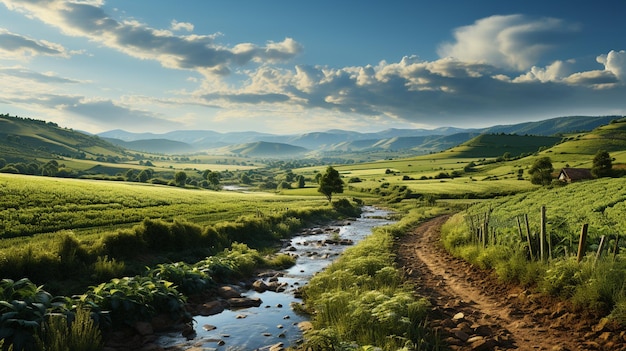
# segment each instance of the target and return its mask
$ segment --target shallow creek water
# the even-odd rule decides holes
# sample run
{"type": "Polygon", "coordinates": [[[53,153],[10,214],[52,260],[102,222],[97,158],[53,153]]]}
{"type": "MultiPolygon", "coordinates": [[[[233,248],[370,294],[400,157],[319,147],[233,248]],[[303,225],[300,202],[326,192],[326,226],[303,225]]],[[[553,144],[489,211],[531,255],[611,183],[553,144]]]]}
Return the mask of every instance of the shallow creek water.
{"type": "Polygon", "coordinates": [[[323,233],[293,236],[283,250],[297,256],[296,264],[288,270],[282,271],[283,275],[278,281],[288,283],[288,288],[283,292],[268,291],[261,293],[250,290],[242,294],[247,297],[260,298],[263,303],[258,307],[233,310],[226,310],[219,314],[206,317],[196,315],[194,325],[197,336],[192,340],[181,340],[180,335],[166,335],[160,338],[159,344],[163,347],[177,346],[185,349],[194,347],[203,350],[268,350],[272,345],[283,343],[285,347],[296,344],[303,336],[297,324],[307,320],[306,316],[296,314],[291,308],[291,303],[298,303],[302,300],[295,297],[294,292],[300,287],[306,284],[313,275],[322,270],[338,257],[349,245],[321,245],[323,241],[330,238],[348,239],[356,243],[371,234],[373,228],[394,223],[389,218],[389,212],[371,207],[365,207],[361,217],[341,224],[324,228],[323,233]],[[214,330],[205,330],[204,326],[214,326],[214,330]]]}

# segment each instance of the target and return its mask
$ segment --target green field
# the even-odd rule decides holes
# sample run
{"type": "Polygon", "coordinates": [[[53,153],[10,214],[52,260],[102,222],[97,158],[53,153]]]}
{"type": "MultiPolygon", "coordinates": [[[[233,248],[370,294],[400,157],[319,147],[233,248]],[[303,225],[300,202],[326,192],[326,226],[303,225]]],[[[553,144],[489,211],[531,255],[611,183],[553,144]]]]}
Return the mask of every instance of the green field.
{"type": "MultiPolygon", "coordinates": [[[[206,190],[180,188],[147,184],[74,179],[70,179],[0,174],[0,235],[4,238],[28,235],[35,235],[63,230],[72,230],[85,234],[95,234],[115,230],[119,227],[127,227],[140,222],[146,218],[170,220],[178,219],[190,221],[200,225],[212,224],[223,221],[232,221],[241,216],[275,212],[290,207],[312,207],[326,205],[323,196],[310,197],[282,196],[261,192],[256,193],[218,192],[206,190]]],[[[11,245],[2,240],[3,245],[11,245]]]]}

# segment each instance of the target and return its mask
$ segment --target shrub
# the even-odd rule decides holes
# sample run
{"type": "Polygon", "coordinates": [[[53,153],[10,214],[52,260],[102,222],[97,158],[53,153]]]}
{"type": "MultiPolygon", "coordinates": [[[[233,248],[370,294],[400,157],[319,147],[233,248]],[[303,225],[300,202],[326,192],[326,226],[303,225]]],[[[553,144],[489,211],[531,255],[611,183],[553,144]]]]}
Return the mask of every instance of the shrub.
{"type": "Polygon", "coordinates": [[[103,244],[106,253],[110,256],[115,257],[130,258],[135,257],[139,253],[144,252],[148,245],[147,245],[146,241],[133,230],[124,229],[117,232],[117,233],[106,236],[103,240],[103,244]]]}
{"type": "Polygon", "coordinates": [[[183,294],[187,295],[197,294],[216,286],[212,279],[207,273],[202,271],[198,268],[183,262],[177,262],[179,263],[160,264],[156,267],[148,270],[146,275],[154,279],[172,282],[183,294]]]}
{"type": "Polygon", "coordinates": [[[361,211],[359,207],[355,206],[352,205],[348,199],[344,198],[332,202],[332,206],[334,210],[345,216],[351,217],[355,217],[360,215],[361,211]]]}
{"type": "Polygon", "coordinates": [[[99,282],[109,280],[116,277],[122,276],[124,272],[126,267],[124,261],[118,261],[114,258],[110,259],[106,255],[102,257],[98,257],[94,264],[93,271],[94,278],[99,282]]]}
{"type": "Polygon", "coordinates": [[[100,311],[110,311],[110,318],[114,325],[132,325],[138,321],[148,321],[154,316],[160,313],[166,313],[176,320],[186,315],[184,308],[185,297],[169,281],[157,280],[147,277],[137,276],[133,277],[115,278],[110,281],[91,288],[80,297],[80,302],[92,306],[98,307],[100,311]]]}
{"type": "Polygon", "coordinates": [[[577,261],[575,257],[570,257],[555,261],[546,271],[544,276],[540,283],[541,290],[552,295],[559,295],[567,298],[572,297],[577,288],[582,283],[582,273],[581,266],[577,261]]]}
{"type": "Polygon", "coordinates": [[[78,265],[84,266],[90,259],[88,252],[84,247],[72,233],[65,233],[61,235],[58,251],[58,255],[60,260],[61,269],[66,272],[72,270],[76,270],[78,265]]]}

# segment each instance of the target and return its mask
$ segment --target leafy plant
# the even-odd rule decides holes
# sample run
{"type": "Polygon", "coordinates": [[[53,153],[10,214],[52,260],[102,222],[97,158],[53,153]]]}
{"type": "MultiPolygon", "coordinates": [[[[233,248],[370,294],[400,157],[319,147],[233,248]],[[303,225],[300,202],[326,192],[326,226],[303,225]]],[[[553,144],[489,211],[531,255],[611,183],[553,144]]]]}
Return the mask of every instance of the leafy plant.
{"type": "Polygon", "coordinates": [[[3,340],[2,350],[20,351],[25,350],[38,350],[40,343],[38,335],[42,328],[47,313],[66,313],[69,303],[68,299],[64,297],[54,297],[39,286],[35,285],[27,279],[16,281],[4,278],[0,283],[0,340],[3,340]]]}
{"type": "Polygon", "coordinates": [[[209,275],[198,268],[183,262],[177,262],[179,263],[164,264],[160,264],[154,268],[148,270],[146,275],[154,279],[172,282],[181,292],[187,296],[199,293],[208,289],[217,286],[209,275]]]}
{"type": "Polygon", "coordinates": [[[133,277],[115,278],[108,282],[92,287],[80,297],[80,302],[92,306],[98,307],[100,311],[109,311],[112,322],[116,325],[126,324],[131,325],[138,321],[146,321],[160,313],[167,313],[175,319],[186,316],[184,309],[185,297],[175,288],[173,283],[162,280],[157,280],[147,277],[137,276],[133,277]]]}

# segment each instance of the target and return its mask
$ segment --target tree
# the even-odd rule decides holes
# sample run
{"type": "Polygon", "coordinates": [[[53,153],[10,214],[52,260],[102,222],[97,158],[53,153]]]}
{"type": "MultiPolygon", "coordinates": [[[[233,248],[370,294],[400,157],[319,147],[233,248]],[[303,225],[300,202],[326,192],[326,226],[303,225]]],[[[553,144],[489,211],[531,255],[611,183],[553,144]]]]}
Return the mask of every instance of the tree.
{"type": "Polygon", "coordinates": [[[138,174],[137,179],[138,181],[143,183],[147,182],[151,177],[152,179],[152,173],[150,170],[144,169],[138,174]]]}
{"type": "Polygon", "coordinates": [[[221,176],[219,172],[209,172],[206,178],[214,188],[217,188],[219,186],[221,178],[221,176]]]}
{"type": "Polygon", "coordinates": [[[597,178],[606,177],[610,177],[612,173],[612,159],[608,152],[603,150],[599,150],[596,154],[593,160],[593,165],[591,171],[592,175],[597,178]]]}
{"type": "MultiPolygon", "coordinates": [[[[42,175],[47,176],[56,176],[59,166],[58,162],[55,160],[51,160],[42,167],[41,172],[42,170],[42,175]]],[[[21,172],[19,173],[23,173],[25,172],[21,172]]]]}
{"type": "Polygon", "coordinates": [[[298,188],[304,188],[306,183],[305,178],[303,175],[299,175],[297,176],[298,188]]]}
{"type": "Polygon", "coordinates": [[[550,157],[543,157],[536,160],[531,167],[528,172],[531,176],[531,183],[541,185],[549,185],[552,181],[552,173],[554,170],[550,157]]]}
{"type": "Polygon", "coordinates": [[[202,175],[203,178],[208,180],[208,176],[211,172],[212,174],[212,171],[208,169],[204,171],[202,175]]]}
{"type": "Polygon", "coordinates": [[[240,178],[241,182],[241,183],[246,184],[248,185],[252,183],[252,180],[249,175],[244,173],[245,174],[242,174],[240,178]]]}
{"type": "Polygon", "coordinates": [[[175,173],[175,175],[174,179],[176,184],[182,187],[184,187],[186,183],[187,176],[185,172],[181,171],[179,171],[175,173]]]}
{"type": "Polygon", "coordinates": [[[333,168],[332,166],[328,166],[325,173],[321,175],[319,181],[319,185],[318,192],[319,192],[325,195],[329,202],[331,202],[333,193],[343,193],[343,181],[342,181],[338,171],[333,168]]]}

